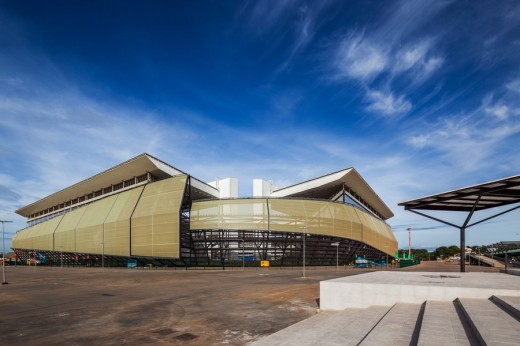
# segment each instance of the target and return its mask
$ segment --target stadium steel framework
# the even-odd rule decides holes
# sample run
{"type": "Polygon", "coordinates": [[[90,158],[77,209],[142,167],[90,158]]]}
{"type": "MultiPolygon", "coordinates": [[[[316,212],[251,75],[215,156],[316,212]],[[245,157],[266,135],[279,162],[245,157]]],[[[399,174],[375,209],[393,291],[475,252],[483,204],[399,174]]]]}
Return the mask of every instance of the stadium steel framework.
{"type": "Polygon", "coordinates": [[[351,168],[270,192],[266,196],[251,198],[221,198],[222,191],[179,170],[148,154],[142,154],[123,163],[17,210],[17,213],[28,218],[28,227],[17,232],[13,240],[13,249],[22,261],[33,260],[50,265],[115,266],[126,266],[129,259],[136,259],[140,265],[169,266],[258,266],[260,261],[268,260],[271,266],[302,266],[304,248],[306,265],[335,265],[337,260],[342,264],[352,263],[358,255],[374,261],[393,257],[398,244],[385,220],[393,215],[391,211],[356,171],[351,168]]]}

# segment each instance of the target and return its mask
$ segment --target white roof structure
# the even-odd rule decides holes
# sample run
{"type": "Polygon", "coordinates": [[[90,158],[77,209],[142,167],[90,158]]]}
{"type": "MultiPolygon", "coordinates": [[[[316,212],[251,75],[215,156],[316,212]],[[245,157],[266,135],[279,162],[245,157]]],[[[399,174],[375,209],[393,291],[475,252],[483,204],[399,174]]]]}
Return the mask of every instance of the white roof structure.
{"type": "Polygon", "coordinates": [[[330,199],[342,189],[342,187],[347,187],[350,191],[350,193],[354,192],[357,196],[352,196],[366,206],[371,207],[385,220],[394,216],[390,209],[375,192],[354,168],[348,168],[343,170],[293,185],[273,191],[270,196],[273,197],[300,197],[311,198],[330,199]]]}
{"type": "MultiPolygon", "coordinates": [[[[149,174],[158,179],[163,179],[175,176],[188,174],[146,153],[144,153],[133,158],[104,171],[55,193],[41,199],[31,204],[16,210],[17,214],[27,217],[35,213],[51,208],[55,207],[79,197],[87,195],[99,190],[127,181],[134,178],[149,174]]],[[[195,178],[191,177],[192,195],[197,199],[219,197],[219,191],[215,188],[195,178]]]]}

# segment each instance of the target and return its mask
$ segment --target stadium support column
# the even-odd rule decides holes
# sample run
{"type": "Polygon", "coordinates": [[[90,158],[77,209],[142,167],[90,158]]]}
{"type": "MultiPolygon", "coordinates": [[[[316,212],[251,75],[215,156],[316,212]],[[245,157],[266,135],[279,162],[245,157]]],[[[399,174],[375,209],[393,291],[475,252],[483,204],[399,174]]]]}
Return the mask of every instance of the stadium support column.
{"type": "Polygon", "coordinates": [[[195,250],[191,232],[190,229],[190,214],[192,202],[191,195],[191,176],[188,175],[183,196],[183,198],[179,212],[179,228],[180,258],[186,267],[193,265],[192,261],[194,258],[196,266],[198,263],[198,259],[195,250]]]}

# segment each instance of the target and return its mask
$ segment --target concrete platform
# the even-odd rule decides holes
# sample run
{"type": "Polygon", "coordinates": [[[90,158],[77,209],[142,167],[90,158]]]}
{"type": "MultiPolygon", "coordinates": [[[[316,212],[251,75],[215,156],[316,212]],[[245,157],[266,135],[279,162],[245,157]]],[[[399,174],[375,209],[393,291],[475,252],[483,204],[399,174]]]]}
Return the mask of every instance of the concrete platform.
{"type": "Polygon", "coordinates": [[[320,310],[326,310],[338,311],[348,308],[366,308],[372,305],[389,306],[399,303],[408,303],[421,304],[427,300],[444,301],[453,301],[457,298],[464,298],[487,299],[494,295],[499,295],[515,297],[520,296],[520,277],[513,275],[507,275],[499,273],[481,273],[473,272],[467,273],[445,272],[373,272],[365,274],[334,279],[320,282],[320,310]]]}
{"type": "Polygon", "coordinates": [[[503,273],[507,273],[507,274],[520,276],[520,269],[518,268],[508,268],[507,271],[504,269],[500,269],[500,272],[503,273]]]}

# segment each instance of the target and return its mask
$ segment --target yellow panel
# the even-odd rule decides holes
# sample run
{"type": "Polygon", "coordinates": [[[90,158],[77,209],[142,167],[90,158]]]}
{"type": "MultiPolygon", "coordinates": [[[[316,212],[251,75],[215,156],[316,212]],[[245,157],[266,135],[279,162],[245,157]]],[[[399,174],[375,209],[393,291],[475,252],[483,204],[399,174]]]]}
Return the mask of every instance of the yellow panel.
{"type": "Polygon", "coordinates": [[[375,217],[353,206],[334,202],[296,199],[268,199],[269,216],[266,221],[265,199],[237,199],[235,200],[216,200],[197,202],[193,203],[190,215],[190,229],[194,230],[201,229],[229,229],[246,230],[250,229],[292,232],[301,232],[305,231],[312,234],[331,235],[361,241],[386,252],[390,246],[382,244],[387,240],[392,244],[396,243],[390,228],[387,224],[375,217]]]}
{"type": "Polygon", "coordinates": [[[219,229],[221,224],[221,210],[220,206],[223,201],[217,200],[209,200],[211,201],[193,202],[192,207],[190,211],[190,230],[205,229],[219,229]]]}
{"type": "Polygon", "coordinates": [[[269,199],[269,212],[270,230],[277,231],[300,232],[304,232],[304,227],[308,227],[305,209],[303,204],[303,200],[289,199],[269,199]]]}
{"type": "Polygon", "coordinates": [[[31,227],[30,231],[27,234],[27,236],[25,240],[27,248],[31,249],[35,249],[34,244],[35,246],[34,241],[40,231],[42,224],[40,223],[36,225],[31,227]]]}
{"type": "Polygon", "coordinates": [[[35,225],[18,232],[13,238],[12,240],[12,244],[13,248],[28,249],[32,249],[31,233],[38,228],[38,225],[35,225]]]}
{"type": "Polygon", "coordinates": [[[76,252],[75,245],[75,230],[81,219],[87,207],[82,207],[67,213],[63,217],[54,234],[54,251],[76,252]]]}
{"type": "Polygon", "coordinates": [[[83,253],[102,254],[104,245],[103,242],[103,225],[117,197],[116,195],[110,196],[94,202],[85,207],[86,209],[83,216],[78,224],[76,228],[76,252],[83,253]]]}
{"type": "Polygon", "coordinates": [[[197,229],[233,229],[256,230],[267,230],[267,203],[265,199],[239,199],[237,200],[215,200],[198,202],[194,202],[190,214],[190,228],[194,230],[197,229]]]}
{"type": "Polygon", "coordinates": [[[130,218],[136,206],[138,200],[145,186],[140,186],[140,187],[127,191],[121,193],[116,196],[116,200],[111,209],[104,223],[104,250],[105,254],[109,255],[130,256],[130,218]]]}
{"type": "Polygon", "coordinates": [[[352,228],[353,222],[357,222],[359,220],[352,220],[348,210],[348,206],[343,204],[335,203],[331,203],[330,207],[333,211],[335,235],[341,237],[348,238],[352,239],[352,228]]]}
{"type": "Polygon", "coordinates": [[[186,176],[178,176],[146,185],[131,220],[131,255],[146,256],[169,257],[177,258],[180,256],[179,241],[179,213],[187,178],[186,176]]]}
{"type": "Polygon", "coordinates": [[[15,249],[22,248],[24,235],[24,231],[18,231],[12,238],[12,248],[17,248],[15,249]]]}
{"type": "Polygon", "coordinates": [[[331,203],[327,202],[317,201],[303,200],[302,203],[303,207],[304,207],[308,226],[307,231],[308,233],[334,236],[333,215],[329,207],[331,203]]]}
{"type": "Polygon", "coordinates": [[[32,233],[33,239],[33,246],[35,249],[52,251],[54,248],[54,233],[57,227],[61,221],[64,215],[60,215],[37,225],[41,227],[39,227],[37,233],[32,233]]]}

